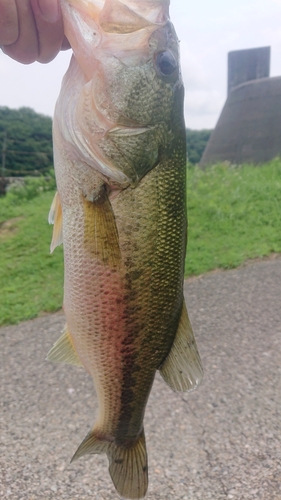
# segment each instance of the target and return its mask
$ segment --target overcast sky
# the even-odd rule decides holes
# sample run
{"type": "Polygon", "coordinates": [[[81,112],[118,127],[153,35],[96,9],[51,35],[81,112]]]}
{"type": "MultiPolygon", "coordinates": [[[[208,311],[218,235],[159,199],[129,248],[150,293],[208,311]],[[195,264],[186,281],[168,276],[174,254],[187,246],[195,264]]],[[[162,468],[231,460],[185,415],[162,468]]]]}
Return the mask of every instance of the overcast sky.
{"type": "MultiPolygon", "coordinates": [[[[281,0],[171,0],[170,14],[181,42],[181,61],[186,92],[185,105],[186,126],[193,129],[214,128],[226,98],[227,78],[227,52],[234,50],[266,46],[271,46],[271,76],[281,76],[281,0]]],[[[52,62],[47,65],[34,64],[25,66],[11,60],[0,51],[0,106],[7,106],[13,108],[28,106],[38,112],[52,116],[55,102],[59,92],[61,79],[68,65],[70,51],[61,54],[52,62]]]]}

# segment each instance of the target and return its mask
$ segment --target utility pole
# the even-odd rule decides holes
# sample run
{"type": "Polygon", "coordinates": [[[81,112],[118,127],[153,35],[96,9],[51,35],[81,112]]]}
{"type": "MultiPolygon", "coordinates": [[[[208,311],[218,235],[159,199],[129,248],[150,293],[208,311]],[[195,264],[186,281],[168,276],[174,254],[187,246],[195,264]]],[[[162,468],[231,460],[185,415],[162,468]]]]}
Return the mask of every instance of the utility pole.
{"type": "Polygon", "coordinates": [[[5,174],[6,156],[7,148],[7,131],[4,131],[3,135],[2,150],[2,164],[1,175],[4,180],[5,174]]]}

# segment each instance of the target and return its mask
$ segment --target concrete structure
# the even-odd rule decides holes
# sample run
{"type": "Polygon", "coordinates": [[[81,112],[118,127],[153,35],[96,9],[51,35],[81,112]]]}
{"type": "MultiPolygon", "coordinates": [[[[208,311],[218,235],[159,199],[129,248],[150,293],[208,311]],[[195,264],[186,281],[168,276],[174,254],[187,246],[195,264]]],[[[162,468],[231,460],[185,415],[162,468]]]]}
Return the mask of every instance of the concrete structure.
{"type": "Polygon", "coordinates": [[[270,78],[266,77],[260,78],[260,76],[269,74],[270,51],[268,47],[263,49],[233,52],[229,54],[229,95],[221,114],[216,127],[212,134],[201,159],[200,165],[204,166],[222,161],[228,161],[234,164],[240,164],[245,162],[260,163],[268,161],[281,154],[281,77],[270,78]],[[255,78],[248,82],[247,78],[255,78]],[[250,63],[247,71],[247,61],[250,63]],[[239,67],[239,56],[241,63],[239,67]]]}
{"type": "Polygon", "coordinates": [[[228,57],[228,96],[234,88],[243,83],[258,79],[270,77],[270,47],[264,47],[262,48],[258,48],[243,50],[229,52],[228,57]]]}

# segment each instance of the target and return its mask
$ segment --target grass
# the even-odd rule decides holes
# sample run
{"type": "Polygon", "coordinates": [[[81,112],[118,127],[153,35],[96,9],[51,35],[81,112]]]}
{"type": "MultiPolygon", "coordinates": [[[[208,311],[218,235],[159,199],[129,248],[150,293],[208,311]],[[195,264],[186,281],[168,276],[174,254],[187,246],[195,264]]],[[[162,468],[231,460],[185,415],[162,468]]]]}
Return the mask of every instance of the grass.
{"type": "Polygon", "coordinates": [[[281,252],[281,159],[275,159],[269,163],[261,166],[246,165],[238,167],[231,167],[224,164],[214,166],[204,171],[197,168],[188,168],[187,193],[188,202],[189,236],[188,250],[186,260],[186,275],[197,275],[218,268],[227,269],[237,267],[246,260],[281,252]]]}
{"type": "Polygon", "coordinates": [[[54,254],[50,255],[49,251],[52,229],[47,222],[47,216],[54,192],[44,192],[31,200],[22,199],[15,203],[10,203],[10,197],[0,199],[0,275],[1,291],[0,314],[0,325],[16,323],[20,321],[32,318],[43,312],[57,311],[62,305],[63,281],[63,263],[62,248],[58,248],[54,254]]]}
{"type": "MultiPolygon", "coordinates": [[[[197,275],[218,268],[228,269],[236,267],[248,259],[267,256],[273,253],[281,253],[281,160],[274,160],[268,164],[257,167],[251,166],[233,167],[218,165],[202,171],[195,167],[188,167],[188,186],[187,191],[189,223],[189,241],[186,262],[186,276],[197,275]]],[[[35,317],[44,312],[51,312],[59,309],[62,303],[63,277],[62,248],[57,248],[51,256],[49,251],[52,229],[47,222],[47,216],[54,193],[52,183],[47,185],[39,181],[32,181],[23,189],[16,190],[0,200],[0,280],[1,286],[0,325],[10,324],[35,317]]]]}

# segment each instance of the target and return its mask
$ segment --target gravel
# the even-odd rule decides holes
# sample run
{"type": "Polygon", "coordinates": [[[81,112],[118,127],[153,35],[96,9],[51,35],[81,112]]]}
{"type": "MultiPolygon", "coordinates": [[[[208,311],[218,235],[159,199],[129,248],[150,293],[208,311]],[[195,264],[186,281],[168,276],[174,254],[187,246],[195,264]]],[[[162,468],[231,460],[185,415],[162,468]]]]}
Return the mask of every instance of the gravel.
{"type": "MultiPolygon", "coordinates": [[[[281,258],[248,264],[236,270],[212,273],[186,281],[185,288],[187,303],[205,370],[204,382],[195,393],[182,395],[173,393],[157,375],[146,412],[145,426],[149,460],[150,483],[147,500],[223,500],[227,499],[248,500],[281,500],[281,345],[280,340],[281,258]]],[[[117,498],[107,470],[107,459],[103,456],[85,457],[70,465],[70,459],[94,421],[96,401],[91,379],[82,368],[54,364],[44,361],[46,354],[59,335],[65,322],[61,312],[17,325],[0,329],[1,355],[0,375],[2,380],[1,459],[0,497],[9,500],[67,499],[92,500],[112,500],[117,498]]]]}

